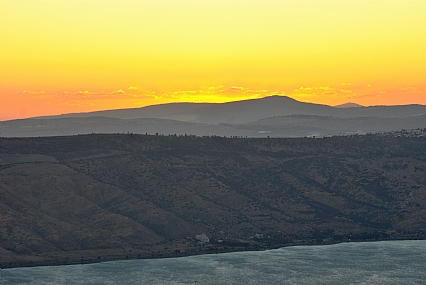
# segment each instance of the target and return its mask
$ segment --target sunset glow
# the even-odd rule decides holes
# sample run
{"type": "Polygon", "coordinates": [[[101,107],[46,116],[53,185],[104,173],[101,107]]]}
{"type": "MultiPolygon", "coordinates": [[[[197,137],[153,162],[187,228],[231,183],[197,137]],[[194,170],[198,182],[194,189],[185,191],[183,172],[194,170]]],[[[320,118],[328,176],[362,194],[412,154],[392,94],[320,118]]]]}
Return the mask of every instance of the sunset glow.
{"type": "Polygon", "coordinates": [[[5,120],[55,114],[135,107],[172,102],[223,102],[277,95],[285,95],[301,101],[333,105],[351,102],[366,105],[426,104],[426,1],[422,0],[287,0],[267,0],[259,1],[237,0],[124,0],[120,1],[104,0],[5,0],[0,2],[0,119],[5,120]]]}

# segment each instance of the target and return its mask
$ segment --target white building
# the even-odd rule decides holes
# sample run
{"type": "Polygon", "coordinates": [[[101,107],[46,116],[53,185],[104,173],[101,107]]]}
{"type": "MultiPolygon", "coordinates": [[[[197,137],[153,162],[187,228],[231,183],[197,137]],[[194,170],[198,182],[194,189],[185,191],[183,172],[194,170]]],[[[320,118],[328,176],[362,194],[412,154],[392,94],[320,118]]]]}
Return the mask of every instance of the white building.
{"type": "Polygon", "coordinates": [[[209,243],[209,238],[204,234],[200,234],[202,235],[196,235],[195,238],[201,243],[209,243]]]}

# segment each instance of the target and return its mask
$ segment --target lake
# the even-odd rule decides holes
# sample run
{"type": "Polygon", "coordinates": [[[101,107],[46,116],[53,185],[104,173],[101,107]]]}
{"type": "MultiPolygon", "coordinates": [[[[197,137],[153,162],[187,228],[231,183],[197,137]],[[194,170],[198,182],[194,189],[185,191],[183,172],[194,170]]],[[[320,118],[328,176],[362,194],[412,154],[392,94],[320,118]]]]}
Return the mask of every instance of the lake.
{"type": "Polygon", "coordinates": [[[357,242],[318,246],[297,246],[265,251],[228,253],[172,258],[116,261],[93,264],[1,269],[1,284],[152,284],[295,284],[419,284],[426,284],[426,240],[411,241],[357,242]]]}

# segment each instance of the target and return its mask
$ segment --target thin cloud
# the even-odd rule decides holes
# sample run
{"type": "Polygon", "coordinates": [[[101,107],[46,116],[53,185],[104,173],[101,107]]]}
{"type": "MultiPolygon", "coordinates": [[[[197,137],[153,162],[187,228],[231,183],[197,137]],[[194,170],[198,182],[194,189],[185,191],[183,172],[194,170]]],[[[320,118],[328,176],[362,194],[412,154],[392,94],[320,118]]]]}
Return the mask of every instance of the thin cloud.
{"type": "Polygon", "coordinates": [[[321,86],[319,87],[301,87],[298,89],[293,90],[296,92],[303,91],[322,90],[326,90],[326,91],[330,90],[334,90],[335,89],[327,86],[321,86]]]}
{"type": "Polygon", "coordinates": [[[77,94],[92,95],[97,95],[101,94],[97,92],[92,92],[87,90],[85,91],[79,91],[73,94],[77,94]]]}
{"type": "MultiPolygon", "coordinates": [[[[251,89],[247,87],[236,85],[230,85],[226,87],[222,85],[190,90],[179,90],[168,92],[158,92],[147,90],[142,90],[142,88],[136,86],[132,86],[112,91],[106,91],[106,88],[96,92],[88,90],[82,90],[74,92],[65,91],[56,93],[53,95],[68,100],[86,100],[90,101],[95,100],[108,100],[108,98],[115,99],[144,100],[148,99],[153,100],[163,101],[200,102],[200,101],[207,102],[225,102],[235,100],[239,100],[261,98],[274,95],[285,95],[286,93],[282,91],[276,91],[272,92],[266,89],[251,89]]],[[[321,89],[330,89],[327,87],[321,87],[321,89]]]]}
{"type": "Polygon", "coordinates": [[[89,91],[87,90],[83,90],[85,91],[69,92],[65,91],[60,94],[56,94],[63,97],[68,97],[74,99],[88,99],[98,97],[105,96],[107,95],[102,93],[89,91]]]}
{"type": "Polygon", "coordinates": [[[183,94],[194,94],[199,93],[199,91],[191,90],[185,90],[183,91],[176,91],[172,93],[174,94],[178,94],[176,95],[183,94]]]}
{"type": "Polygon", "coordinates": [[[211,86],[204,89],[194,90],[184,90],[164,93],[156,98],[161,99],[172,99],[181,101],[192,102],[199,102],[201,101],[206,102],[210,101],[217,102],[224,102],[232,100],[239,100],[259,98],[265,97],[271,95],[283,94],[283,92],[270,92],[266,89],[256,89],[254,90],[243,86],[233,85],[226,87],[222,85],[217,86],[211,86]]]}
{"type": "Polygon", "coordinates": [[[54,94],[40,94],[38,95],[34,95],[30,97],[33,99],[48,99],[56,97],[56,95],[54,94]]]}
{"type": "Polygon", "coordinates": [[[326,91],[322,93],[322,95],[329,96],[330,95],[334,95],[332,96],[337,95],[337,92],[333,91],[332,91],[326,91]]]}
{"type": "Polygon", "coordinates": [[[236,92],[241,92],[241,93],[249,89],[243,87],[237,86],[232,86],[229,90],[229,91],[236,92]]]}
{"type": "Polygon", "coordinates": [[[103,92],[97,92],[86,90],[81,90],[74,92],[64,91],[61,93],[56,93],[57,96],[59,96],[74,99],[83,99],[87,100],[96,99],[102,99],[115,94],[103,92]]]}
{"type": "Polygon", "coordinates": [[[94,103],[86,101],[64,101],[66,102],[62,102],[57,105],[68,106],[94,106],[94,103]]]}
{"type": "Polygon", "coordinates": [[[113,91],[109,94],[113,95],[122,94],[120,95],[125,94],[126,94],[126,92],[120,89],[121,90],[113,91]]]}
{"type": "Polygon", "coordinates": [[[26,91],[22,91],[21,93],[26,94],[45,94],[45,91],[32,91],[24,90],[26,91]]]}
{"type": "Polygon", "coordinates": [[[200,93],[209,94],[213,94],[222,93],[226,90],[222,88],[225,86],[221,85],[219,86],[214,86],[210,87],[206,90],[200,90],[200,93]]]}
{"type": "Polygon", "coordinates": [[[352,93],[352,90],[342,89],[338,90],[342,93],[352,93]]]}
{"type": "Polygon", "coordinates": [[[318,94],[316,93],[299,93],[294,95],[298,98],[303,97],[303,98],[306,97],[318,97],[318,94]]]}
{"type": "Polygon", "coordinates": [[[403,87],[405,88],[400,88],[401,91],[410,92],[416,92],[416,93],[421,91],[421,89],[416,87],[403,87]]]}
{"type": "Polygon", "coordinates": [[[272,95],[279,96],[285,96],[286,94],[286,92],[280,91],[276,91],[269,93],[268,96],[274,96],[272,95]]]}
{"type": "Polygon", "coordinates": [[[356,95],[355,93],[353,97],[362,99],[363,98],[368,98],[381,97],[381,94],[373,93],[362,93],[364,94],[356,95]]]}
{"type": "Polygon", "coordinates": [[[301,91],[309,91],[314,90],[314,87],[301,87],[298,89],[293,90],[296,92],[301,91]]]}

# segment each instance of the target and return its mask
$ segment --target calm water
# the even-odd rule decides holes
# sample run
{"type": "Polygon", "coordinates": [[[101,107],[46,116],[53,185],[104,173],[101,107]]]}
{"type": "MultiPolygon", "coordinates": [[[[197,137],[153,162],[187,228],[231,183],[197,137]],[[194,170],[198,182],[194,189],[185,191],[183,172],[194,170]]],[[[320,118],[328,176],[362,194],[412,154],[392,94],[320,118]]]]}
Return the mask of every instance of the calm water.
{"type": "Polygon", "coordinates": [[[1,285],[14,284],[245,284],[389,284],[426,284],[426,241],[386,241],[384,242],[349,243],[324,246],[298,246],[260,252],[243,252],[164,259],[118,261],[84,265],[52,266],[28,268],[1,269],[1,285]]]}

